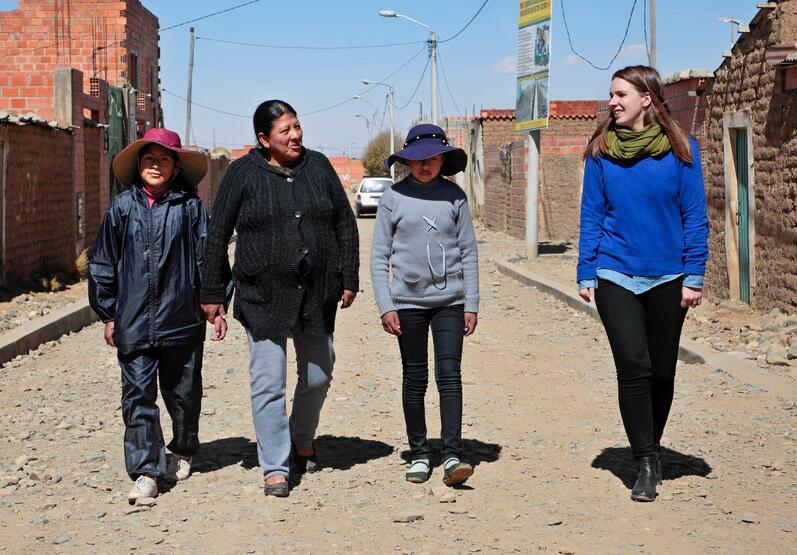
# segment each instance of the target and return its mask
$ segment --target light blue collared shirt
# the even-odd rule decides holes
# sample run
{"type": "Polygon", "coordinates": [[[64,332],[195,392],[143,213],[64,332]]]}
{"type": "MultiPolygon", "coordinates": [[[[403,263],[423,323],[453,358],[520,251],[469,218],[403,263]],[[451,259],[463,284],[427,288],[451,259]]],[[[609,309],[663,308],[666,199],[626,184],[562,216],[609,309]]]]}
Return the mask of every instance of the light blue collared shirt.
{"type": "MultiPolygon", "coordinates": [[[[628,290],[637,295],[645,292],[657,286],[676,279],[684,274],[672,274],[660,276],[633,276],[624,274],[616,271],[603,268],[598,268],[596,273],[598,277],[608,280],[628,290]]],[[[686,275],[684,279],[683,285],[689,287],[699,289],[703,288],[704,277],[701,275],[686,275]]],[[[598,288],[597,279],[588,279],[578,282],[578,288],[582,289],[591,287],[598,288]]]]}

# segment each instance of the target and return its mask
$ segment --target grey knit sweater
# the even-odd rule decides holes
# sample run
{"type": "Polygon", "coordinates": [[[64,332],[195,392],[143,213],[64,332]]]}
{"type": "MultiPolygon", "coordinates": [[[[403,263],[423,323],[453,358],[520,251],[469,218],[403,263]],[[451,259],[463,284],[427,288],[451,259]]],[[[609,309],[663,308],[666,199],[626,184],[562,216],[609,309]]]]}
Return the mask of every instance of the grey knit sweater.
{"type": "Polygon", "coordinates": [[[477,244],[465,193],[454,183],[441,177],[431,184],[419,184],[408,177],[385,192],[380,201],[375,227],[371,255],[371,275],[374,292],[380,314],[404,308],[432,308],[462,304],[466,312],[478,312],[479,294],[477,244]],[[392,267],[392,281],[388,278],[392,267]]]}

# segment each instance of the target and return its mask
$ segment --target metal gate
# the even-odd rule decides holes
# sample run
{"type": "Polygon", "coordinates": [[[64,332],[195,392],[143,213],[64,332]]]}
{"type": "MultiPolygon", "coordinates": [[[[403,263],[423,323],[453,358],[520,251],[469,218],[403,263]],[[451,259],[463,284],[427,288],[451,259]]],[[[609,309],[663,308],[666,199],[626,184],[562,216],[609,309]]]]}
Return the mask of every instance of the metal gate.
{"type": "Polygon", "coordinates": [[[750,263],[749,240],[749,213],[748,150],[747,129],[737,129],[735,139],[735,163],[738,194],[738,201],[737,220],[739,243],[739,253],[740,299],[746,303],[750,304],[750,263]]]}

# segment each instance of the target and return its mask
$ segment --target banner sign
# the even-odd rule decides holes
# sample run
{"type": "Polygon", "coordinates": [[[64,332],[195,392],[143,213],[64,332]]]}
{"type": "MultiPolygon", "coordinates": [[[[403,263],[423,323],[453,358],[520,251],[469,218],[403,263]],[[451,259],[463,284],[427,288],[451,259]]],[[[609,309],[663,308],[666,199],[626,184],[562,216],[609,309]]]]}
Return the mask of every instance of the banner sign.
{"type": "Polygon", "coordinates": [[[549,101],[548,91],[550,60],[550,33],[552,9],[550,0],[520,0],[517,61],[517,94],[515,131],[524,131],[544,128],[548,127],[549,101]]]}

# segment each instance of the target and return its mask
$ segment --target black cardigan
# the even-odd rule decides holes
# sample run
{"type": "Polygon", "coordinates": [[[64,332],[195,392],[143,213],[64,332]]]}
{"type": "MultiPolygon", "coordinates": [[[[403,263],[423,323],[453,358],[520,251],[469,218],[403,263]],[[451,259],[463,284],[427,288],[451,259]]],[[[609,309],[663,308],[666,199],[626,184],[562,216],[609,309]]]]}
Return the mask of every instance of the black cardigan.
{"type": "Polygon", "coordinates": [[[286,337],[298,326],[305,334],[320,335],[333,333],[337,304],[344,289],[358,291],[359,245],[357,225],[345,192],[331,164],[323,154],[304,149],[298,163],[289,170],[267,164],[260,149],[252,149],[248,154],[232,163],[223,178],[213,208],[206,250],[200,302],[220,304],[225,300],[225,276],[229,270],[227,247],[234,228],[237,233],[234,264],[232,270],[235,286],[234,315],[256,340],[286,337]]]}

